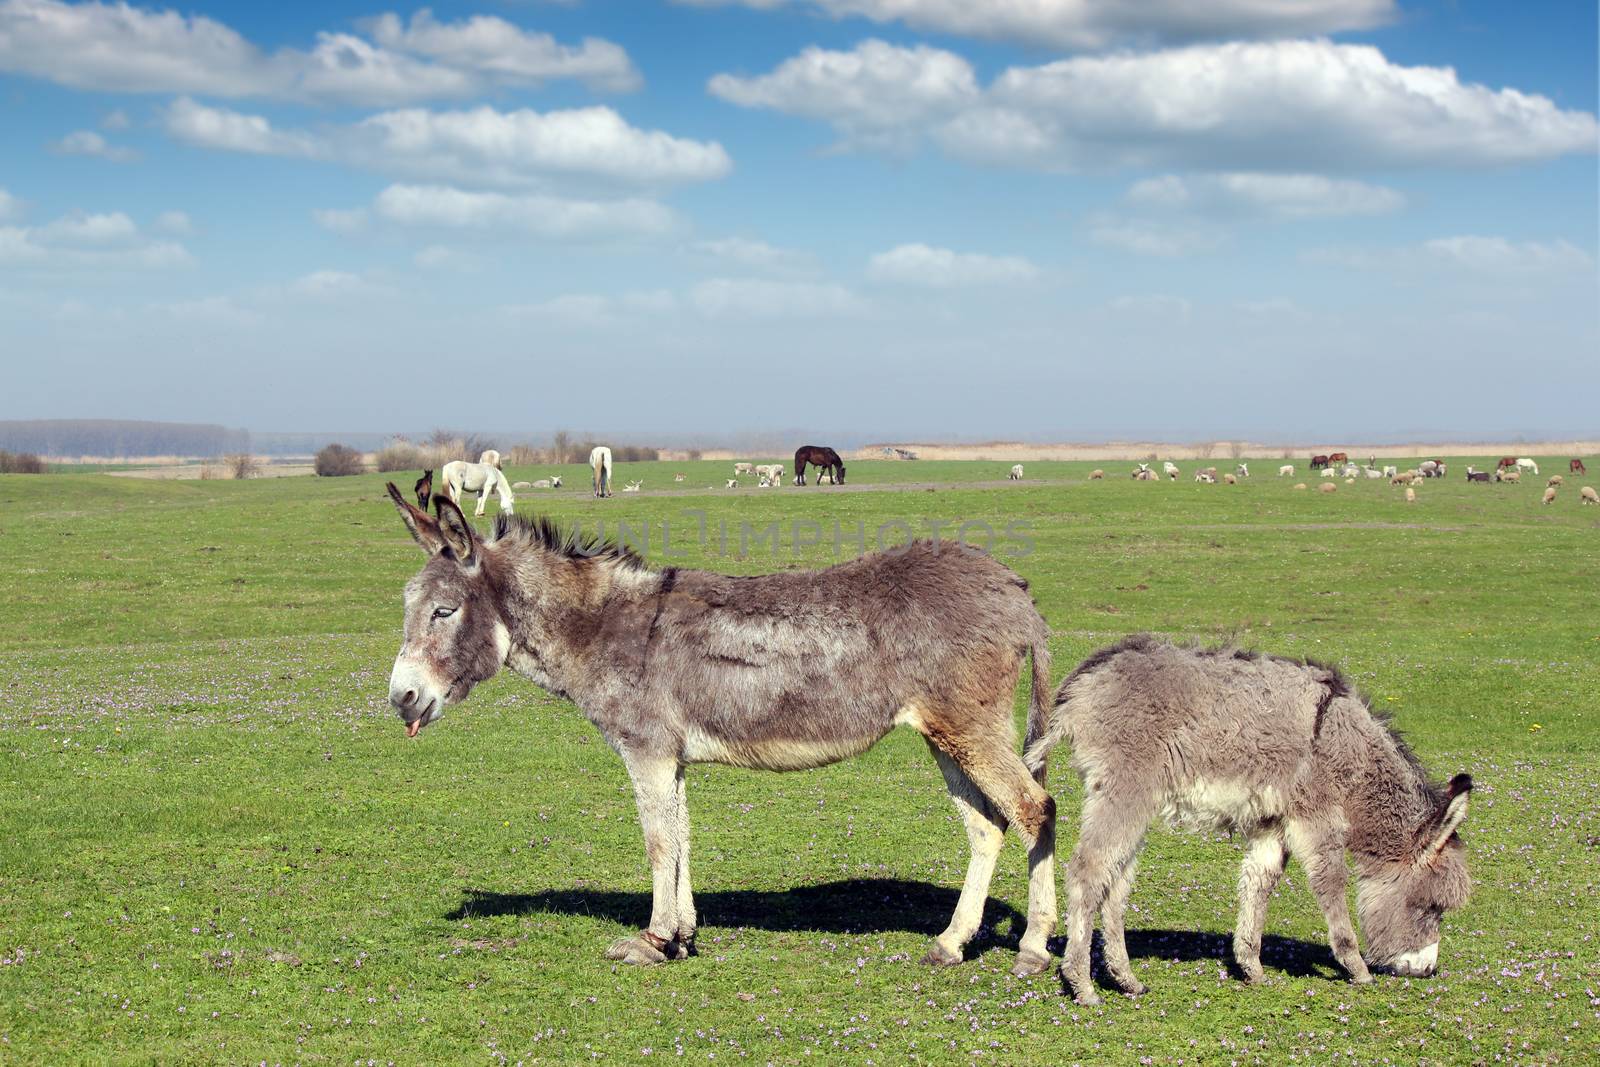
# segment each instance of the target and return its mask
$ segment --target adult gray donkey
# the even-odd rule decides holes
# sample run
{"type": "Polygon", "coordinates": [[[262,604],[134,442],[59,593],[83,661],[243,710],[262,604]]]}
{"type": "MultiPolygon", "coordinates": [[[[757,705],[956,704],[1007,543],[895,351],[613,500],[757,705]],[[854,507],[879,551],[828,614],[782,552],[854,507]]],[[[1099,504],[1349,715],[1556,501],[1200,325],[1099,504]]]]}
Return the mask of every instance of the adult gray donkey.
{"type": "Polygon", "coordinates": [[[1025,654],[1032,655],[1031,735],[1041,728],[1049,695],[1047,629],[1019,577],[987,554],[955,543],[919,543],[818,571],[743,578],[675,568],[653,569],[626,550],[569,537],[546,521],[500,515],[489,540],[481,540],[449,499],[435,496],[437,519],[414,507],[391,485],[388,490],[408,529],[431,558],[406,587],[404,640],[391,675],[390,699],[413,736],[504,665],[578,706],[622,758],[634,785],[653,881],[653,908],[647,928],[610,946],[609,957],[638,965],[682,958],[691,952],[697,920],[688,876],[689,833],[683,767],[700,761],[780,771],[819,767],[861,753],[902,723],[924,734],[966,825],[972,853],[956,911],[923,960],[936,965],[956,964],[977,928],[1006,827],[1014,824],[1030,853],[1028,924],[1013,972],[1023,976],[1044,970],[1055,919],[1053,799],[1028,772],[1016,750],[1012,697],[1025,654]]]}
{"type": "Polygon", "coordinates": [[[1311,889],[1325,915],[1334,956],[1357,984],[1372,981],[1347,912],[1345,851],[1353,853],[1358,881],[1358,909],[1373,964],[1409,976],[1429,976],[1437,966],[1441,913],[1466,901],[1470,883],[1457,830],[1466,816],[1472,780],[1460,773],[1443,790],[1433,787],[1412,753],[1333,668],[1241,651],[1180,648],[1141,634],[1093,654],[1060,685],[1048,726],[1024,757],[1040,774],[1052,745],[1068,739],[1083,782],[1083,814],[1078,843],[1066,868],[1068,946],[1063,972],[1079,1002],[1099,1001],[1090,982],[1090,939],[1095,911],[1102,913],[1105,966],[1120,989],[1134,996],[1145,991],[1130,968],[1122,920],[1132,887],[1136,857],[1150,822],[1159,815],[1179,825],[1241,833],[1247,838],[1233,954],[1248,982],[1261,981],[1260,947],[1266,907],[1291,850],[1307,870],[1311,889]]]}

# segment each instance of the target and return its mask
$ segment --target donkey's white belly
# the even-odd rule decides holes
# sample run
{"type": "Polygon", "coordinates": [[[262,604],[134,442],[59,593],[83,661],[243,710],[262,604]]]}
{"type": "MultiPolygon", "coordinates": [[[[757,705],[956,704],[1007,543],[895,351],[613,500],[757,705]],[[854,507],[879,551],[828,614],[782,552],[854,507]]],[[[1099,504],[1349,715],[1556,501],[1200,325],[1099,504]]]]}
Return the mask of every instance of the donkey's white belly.
{"type": "Polygon", "coordinates": [[[1242,782],[1200,778],[1189,784],[1187,788],[1168,797],[1159,814],[1172,827],[1200,831],[1248,832],[1262,823],[1282,816],[1286,809],[1284,798],[1279,791],[1271,787],[1257,788],[1242,782]]]}
{"type": "Polygon", "coordinates": [[[715,763],[745,768],[781,771],[812,769],[838,762],[864,752],[879,740],[883,735],[819,740],[786,738],[766,739],[725,739],[711,735],[697,727],[690,727],[684,735],[681,758],[687,763],[715,763]]]}

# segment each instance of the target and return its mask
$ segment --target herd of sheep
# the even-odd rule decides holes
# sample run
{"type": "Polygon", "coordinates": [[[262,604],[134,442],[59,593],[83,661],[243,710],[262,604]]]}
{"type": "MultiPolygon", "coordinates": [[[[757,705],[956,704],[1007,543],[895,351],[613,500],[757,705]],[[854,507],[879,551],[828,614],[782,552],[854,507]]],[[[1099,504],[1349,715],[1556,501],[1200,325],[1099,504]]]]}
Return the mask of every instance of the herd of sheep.
{"type": "MultiPolygon", "coordinates": [[[[1373,457],[1364,468],[1340,455],[1340,463],[1314,466],[1324,480],[1317,488],[1324,493],[1336,493],[1339,478],[1349,485],[1359,479],[1386,480],[1391,486],[1404,487],[1407,503],[1418,500],[1414,484],[1426,479],[1447,477],[1448,465],[1442,461],[1429,459],[1410,469],[1401,470],[1395,465],[1377,466],[1373,457]]],[[[1507,457],[1492,471],[1480,471],[1471,465],[1466,468],[1468,482],[1520,484],[1523,472],[1539,475],[1538,464],[1532,459],[1507,457]]],[[[1239,462],[1233,472],[1220,474],[1216,466],[1198,468],[1194,474],[1194,482],[1234,484],[1250,476],[1247,462],[1239,462]]],[[[1135,481],[1177,480],[1181,473],[1176,464],[1166,460],[1159,475],[1151,462],[1139,462],[1129,474],[1135,481]]],[[[1553,503],[1565,479],[1559,474],[1548,478],[1542,501],[1545,505],[1553,503]]],[[[1582,504],[1600,504],[1600,495],[1593,486],[1581,486],[1578,496],[1582,504]]],[[[1278,477],[1293,477],[1297,471],[1295,464],[1282,464],[1277,471],[1278,477]]],[[[1572,473],[1588,473],[1581,460],[1573,459],[1569,468],[1572,473]]],[[[1021,480],[1023,472],[1022,464],[1011,468],[1010,479],[1021,480]]],[[[1104,469],[1094,469],[1088,476],[1091,481],[1104,480],[1104,469]]],[[[1307,482],[1294,484],[1294,490],[1308,490],[1307,482]]]]}

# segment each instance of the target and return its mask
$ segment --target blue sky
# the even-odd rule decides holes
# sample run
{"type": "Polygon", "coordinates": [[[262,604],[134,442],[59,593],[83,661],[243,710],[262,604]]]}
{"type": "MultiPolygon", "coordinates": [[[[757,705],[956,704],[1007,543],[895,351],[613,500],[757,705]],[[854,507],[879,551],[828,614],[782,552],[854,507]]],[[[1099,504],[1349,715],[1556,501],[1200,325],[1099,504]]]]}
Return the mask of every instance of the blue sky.
{"type": "Polygon", "coordinates": [[[1600,433],[1596,13],[1594,3],[1409,3],[1386,0],[995,0],[717,0],[447,4],[214,4],[182,9],[44,0],[0,1],[0,417],[148,417],[286,430],[465,428],[542,435],[562,427],[629,437],[737,435],[793,427],[864,438],[1357,437],[1559,435],[1600,433]]]}

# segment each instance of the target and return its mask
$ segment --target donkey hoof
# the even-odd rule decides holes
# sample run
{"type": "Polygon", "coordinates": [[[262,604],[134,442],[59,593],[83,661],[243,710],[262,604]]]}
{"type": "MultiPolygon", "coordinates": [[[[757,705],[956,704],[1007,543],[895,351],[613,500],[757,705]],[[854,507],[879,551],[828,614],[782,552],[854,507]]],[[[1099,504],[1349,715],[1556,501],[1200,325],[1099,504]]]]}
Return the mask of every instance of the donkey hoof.
{"type": "Polygon", "coordinates": [[[1243,974],[1243,980],[1246,984],[1255,985],[1262,984],[1265,980],[1264,971],[1258,966],[1253,968],[1249,967],[1242,968],[1243,974]]]}
{"type": "Polygon", "coordinates": [[[1130,997],[1138,997],[1144,995],[1147,991],[1147,987],[1136,979],[1130,979],[1125,982],[1119,981],[1118,984],[1121,992],[1130,997]]]}
{"type": "Polygon", "coordinates": [[[1045,971],[1049,964],[1049,958],[1034,952],[1024,951],[1019,953],[1011,970],[1012,975],[1019,978],[1024,978],[1037,975],[1045,971]]]}
{"type": "Polygon", "coordinates": [[[960,964],[963,960],[961,954],[950,950],[936,941],[921,960],[922,964],[933,967],[948,967],[960,964]]]}
{"type": "Polygon", "coordinates": [[[1087,990],[1075,995],[1074,999],[1077,1004],[1084,1006],[1096,1006],[1102,1003],[1101,999],[1097,993],[1092,990],[1087,990]]]}
{"type": "Polygon", "coordinates": [[[630,965],[638,966],[659,964],[667,961],[667,955],[638,936],[616,940],[605,952],[607,958],[630,965]]]}

